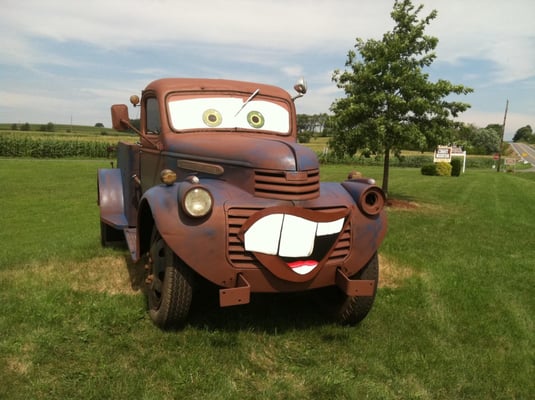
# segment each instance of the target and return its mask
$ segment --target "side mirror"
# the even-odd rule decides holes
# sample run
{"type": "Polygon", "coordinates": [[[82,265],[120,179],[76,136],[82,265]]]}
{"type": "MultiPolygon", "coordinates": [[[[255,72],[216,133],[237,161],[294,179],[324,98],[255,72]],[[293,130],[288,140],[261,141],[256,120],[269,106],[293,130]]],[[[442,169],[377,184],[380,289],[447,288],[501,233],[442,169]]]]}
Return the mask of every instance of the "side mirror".
{"type": "Polygon", "coordinates": [[[125,131],[131,127],[128,111],[128,107],[124,104],[116,104],[112,105],[111,109],[112,125],[113,129],[120,131],[125,131]]]}
{"type": "Polygon", "coordinates": [[[296,83],[294,86],[294,90],[299,94],[291,99],[294,100],[303,96],[307,91],[307,84],[304,78],[302,76],[296,83]]]}

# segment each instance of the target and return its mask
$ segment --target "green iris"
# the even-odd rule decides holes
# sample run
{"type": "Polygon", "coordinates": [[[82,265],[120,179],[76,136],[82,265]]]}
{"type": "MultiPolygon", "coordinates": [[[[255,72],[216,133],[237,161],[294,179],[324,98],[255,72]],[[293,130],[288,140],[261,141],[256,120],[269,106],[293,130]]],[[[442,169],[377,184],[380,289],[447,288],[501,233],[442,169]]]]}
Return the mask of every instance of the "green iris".
{"type": "Polygon", "coordinates": [[[254,128],[258,129],[263,127],[265,122],[264,116],[258,111],[250,111],[247,116],[247,120],[250,126],[254,128]]]}

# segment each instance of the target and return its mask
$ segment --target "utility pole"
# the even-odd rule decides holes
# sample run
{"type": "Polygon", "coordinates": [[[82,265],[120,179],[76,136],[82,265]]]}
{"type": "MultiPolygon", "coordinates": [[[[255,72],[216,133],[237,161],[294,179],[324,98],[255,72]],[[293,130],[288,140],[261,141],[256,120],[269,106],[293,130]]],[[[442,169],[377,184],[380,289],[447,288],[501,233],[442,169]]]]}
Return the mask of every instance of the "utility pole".
{"type": "Polygon", "coordinates": [[[501,160],[502,150],[504,137],[506,120],[508,109],[508,104],[509,102],[507,98],[505,110],[503,123],[502,127],[502,131],[499,149],[498,163],[497,168],[497,172],[500,172],[501,160]]]}

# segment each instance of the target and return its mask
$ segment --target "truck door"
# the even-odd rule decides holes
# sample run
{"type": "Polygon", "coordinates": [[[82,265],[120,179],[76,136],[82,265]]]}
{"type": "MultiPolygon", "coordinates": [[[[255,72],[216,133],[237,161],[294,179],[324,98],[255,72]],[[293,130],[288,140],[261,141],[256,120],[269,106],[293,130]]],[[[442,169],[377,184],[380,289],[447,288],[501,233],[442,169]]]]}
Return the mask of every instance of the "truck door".
{"type": "MultiPolygon", "coordinates": [[[[140,156],[140,174],[142,190],[144,192],[160,182],[160,172],[163,167],[163,161],[161,155],[161,151],[153,146],[149,146],[144,144],[141,149],[140,156]]],[[[156,97],[146,97],[143,109],[145,114],[141,121],[146,125],[141,129],[152,139],[151,142],[155,143],[159,142],[158,137],[161,132],[161,122],[158,102],[156,97]]]]}

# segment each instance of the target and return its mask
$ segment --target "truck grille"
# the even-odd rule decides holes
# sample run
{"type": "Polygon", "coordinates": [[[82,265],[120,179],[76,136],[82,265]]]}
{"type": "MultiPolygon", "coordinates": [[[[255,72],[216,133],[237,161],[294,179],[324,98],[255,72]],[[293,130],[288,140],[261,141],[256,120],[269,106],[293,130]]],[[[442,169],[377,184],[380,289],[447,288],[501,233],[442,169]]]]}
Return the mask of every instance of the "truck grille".
{"type": "MultiPolygon", "coordinates": [[[[227,211],[228,241],[228,258],[235,268],[257,268],[261,266],[252,253],[244,250],[244,245],[238,237],[238,234],[245,221],[260,209],[254,208],[232,208],[227,211]]],[[[351,227],[349,223],[343,231],[342,231],[333,251],[330,256],[326,264],[340,264],[349,254],[351,247],[351,227]]],[[[335,208],[328,208],[312,209],[316,211],[333,212],[345,210],[345,207],[337,207],[335,208]]]]}
{"type": "Polygon", "coordinates": [[[320,180],[319,173],[319,169],[313,169],[313,170],[292,172],[284,171],[277,171],[255,170],[255,196],[267,198],[286,200],[306,200],[315,198],[319,196],[320,180]]]}

